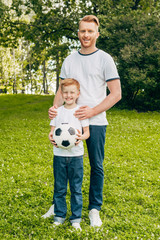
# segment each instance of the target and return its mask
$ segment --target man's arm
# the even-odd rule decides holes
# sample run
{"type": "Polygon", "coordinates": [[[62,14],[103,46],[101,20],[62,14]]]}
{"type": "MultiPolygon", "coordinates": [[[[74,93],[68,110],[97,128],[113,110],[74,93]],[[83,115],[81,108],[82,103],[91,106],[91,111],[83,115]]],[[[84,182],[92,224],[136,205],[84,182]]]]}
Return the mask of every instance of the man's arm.
{"type": "Polygon", "coordinates": [[[62,106],[64,101],[63,101],[61,92],[61,88],[60,85],[56,94],[53,102],[53,106],[56,105],[58,106],[56,107],[58,107],[62,106]]]}
{"type": "Polygon", "coordinates": [[[87,106],[83,106],[78,109],[75,113],[75,116],[81,120],[85,119],[90,118],[99,114],[100,113],[110,109],[113,106],[120,100],[121,100],[122,96],[121,91],[121,87],[120,80],[118,79],[117,79],[107,82],[107,85],[110,92],[108,96],[106,96],[106,97],[101,103],[96,106],[92,108],[91,108],[87,106]]]}
{"type": "Polygon", "coordinates": [[[53,106],[50,108],[49,108],[48,112],[50,120],[51,119],[55,118],[57,114],[57,108],[63,105],[63,101],[61,91],[60,85],[56,94],[53,102],[53,106]]]}

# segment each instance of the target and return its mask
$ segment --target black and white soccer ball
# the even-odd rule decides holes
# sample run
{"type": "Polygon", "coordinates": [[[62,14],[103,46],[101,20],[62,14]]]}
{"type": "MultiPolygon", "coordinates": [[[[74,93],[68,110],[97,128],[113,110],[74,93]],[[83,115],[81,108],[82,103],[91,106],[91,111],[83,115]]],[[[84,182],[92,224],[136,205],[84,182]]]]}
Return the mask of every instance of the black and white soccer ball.
{"type": "Polygon", "coordinates": [[[65,123],[63,123],[61,124],[57,127],[54,129],[53,138],[56,143],[58,147],[65,149],[68,149],[73,147],[73,145],[74,147],[77,140],[76,137],[77,137],[77,133],[78,133],[77,129],[70,125],[71,124],[65,123]]]}

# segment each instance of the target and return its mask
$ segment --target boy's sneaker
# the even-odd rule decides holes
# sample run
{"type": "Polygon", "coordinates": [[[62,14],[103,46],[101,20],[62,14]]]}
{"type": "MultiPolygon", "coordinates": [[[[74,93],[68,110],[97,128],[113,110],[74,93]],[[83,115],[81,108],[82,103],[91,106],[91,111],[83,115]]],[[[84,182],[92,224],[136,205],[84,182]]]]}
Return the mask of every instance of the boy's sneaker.
{"type": "Polygon", "coordinates": [[[53,224],[54,227],[61,225],[63,223],[57,222],[55,221],[53,224]]]}
{"type": "Polygon", "coordinates": [[[80,226],[80,223],[74,222],[76,223],[72,223],[72,225],[76,230],[80,230],[81,231],[82,230],[80,226]]]}
{"type": "Polygon", "coordinates": [[[91,226],[96,227],[100,227],[102,224],[102,222],[99,215],[99,211],[97,209],[94,209],[90,210],[89,214],[90,224],[91,226]]]}
{"type": "Polygon", "coordinates": [[[53,204],[48,211],[48,212],[43,215],[42,214],[42,218],[45,218],[43,219],[50,217],[54,215],[54,204],[53,204]]]}

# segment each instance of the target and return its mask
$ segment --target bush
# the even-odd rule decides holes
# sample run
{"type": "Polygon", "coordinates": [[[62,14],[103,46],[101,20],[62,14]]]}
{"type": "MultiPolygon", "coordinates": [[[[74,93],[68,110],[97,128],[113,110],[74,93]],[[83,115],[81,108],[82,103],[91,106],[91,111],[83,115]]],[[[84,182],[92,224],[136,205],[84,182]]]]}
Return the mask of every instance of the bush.
{"type": "Polygon", "coordinates": [[[160,83],[159,79],[160,73],[159,63],[160,55],[160,41],[159,43],[160,35],[160,21],[157,15],[151,15],[139,12],[132,11],[125,15],[113,17],[112,19],[102,16],[101,23],[102,21],[101,33],[98,44],[98,46],[104,50],[112,55],[117,65],[121,80],[122,86],[122,90],[123,98],[121,102],[122,105],[128,108],[146,111],[151,110],[160,110],[160,93],[160,83]]]}

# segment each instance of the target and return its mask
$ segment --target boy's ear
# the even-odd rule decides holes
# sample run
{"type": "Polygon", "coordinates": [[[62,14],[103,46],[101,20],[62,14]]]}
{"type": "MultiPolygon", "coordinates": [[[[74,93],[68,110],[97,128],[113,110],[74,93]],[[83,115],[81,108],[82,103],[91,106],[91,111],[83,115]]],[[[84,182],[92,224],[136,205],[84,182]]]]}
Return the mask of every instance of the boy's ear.
{"type": "Polygon", "coordinates": [[[78,93],[78,98],[80,94],[80,90],[78,93]]]}

